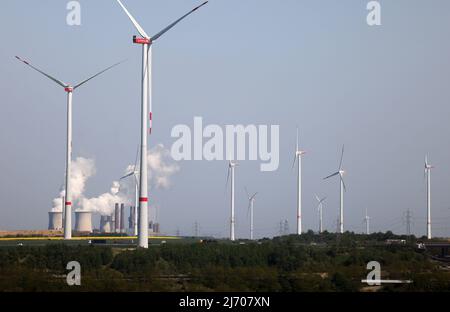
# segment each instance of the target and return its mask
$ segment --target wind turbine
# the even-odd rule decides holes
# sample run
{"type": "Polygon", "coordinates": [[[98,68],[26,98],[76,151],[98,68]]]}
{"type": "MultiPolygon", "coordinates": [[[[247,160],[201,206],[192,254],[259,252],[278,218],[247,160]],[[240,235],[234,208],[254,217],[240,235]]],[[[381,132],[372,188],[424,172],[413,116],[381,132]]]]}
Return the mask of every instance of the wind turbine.
{"type": "Polygon", "coordinates": [[[366,207],[366,213],[364,219],[365,224],[366,222],[366,235],[370,235],[370,217],[368,216],[368,212],[366,207]]]}
{"type": "Polygon", "coordinates": [[[141,151],[140,174],[140,181],[139,185],[140,189],[139,204],[139,225],[138,246],[144,248],[148,248],[148,200],[147,177],[147,113],[149,120],[149,132],[151,135],[152,127],[152,47],[153,43],[182,20],[208,2],[207,1],[192,10],[153,36],[149,36],[130,13],[120,0],[117,1],[133,24],[141,37],[133,36],[133,43],[142,45],[142,68],[141,117],[141,151]]]}
{"type": "Polygon", "coordinates": [[[427,238],[430,239],[432,238],[431,229],[431,170],[435,168],[433,166],[428,163],[428,157],[426,154],[425,159],[425,170],[424,172],[426,176],[427,182],[427,238]]]}
{"type": "Polygon", "coordinates": [[[134,215],[134,235],[138,235],[138,212],[137,214],[139,199],[139,170],[138,172],[137,167],[138,153],[136,156],[136,160],[132,171],[126,174],[119,179],[122,180],[132,176],[134,177],[135,191],[135,196],[134,215]]]}
{"type": "Polygon", "coordinates": [[[295,155],[293,163],[293,167],[294,167],[296,162],[297,162],[297,234],[301,236],[302,230],[302,218],[301,220],[302,214],[302,157],[305,153],[304,151],[300,150],[299,149],[299,132],[297,127],[297,133],[296,146],[295,155]]]}
{"type": "Polygon", "coordinates": [[[239,165],[238,164],[230,159],[228,167],[227,181],[226,185],[228,185],[228,182],[230,178],[230,172],[231,174],[231,200],[230,204],[231,208],[230,225],[230,240],[233,241],[235,240],[235,167],[239,165]]]}
{"type": "Polygon", "coordinates": [[[341,234],[344,233],[344,220],[343,216],[344,208],[344,191],[346,191],[346,187],[344,181],[343,176],[345,172],[342,168],[343,157],[344,153],[344,146],[343,144],[341,155],[339,167],[338,171],[324,178],[324,180],[339,175],[340,179],[340,205],[339,226],[339,230],[341,234]]]}
{"type": "Polygon", "coordinates": [[[245,189],[249,202],[248,208],[248,212],[250,212],[250,240],[253,240],[254,226],[254,203],[256,198],[257,192],[250,196],[246,187],[245,189]]]}
{"type": "Polygon", "coordinates": [[[72,146],[72,101],[73,93],[76,89],[110,69],[122,63],[122,62],[117,63],[105,69],[73,86],[55,78],[35,67],[28,62],[17,56],[16,57],[17,59],[48,78],[62,87],[67,94],[67,130],[66,153],[66,163],[65,186],[64,221],[64,239],[72,239],[72,223],[71,216],[72,212],[71,191],[71,168],[72,146]]]}
{"type": "Polygon", "coordinates": [[[319,233],[323,233],[323,204],[326,199],[326,197],[321,198],[317,195],[315,195],[316,201],[317,199],[318,204],[317,208],[319,213],[319,233]]]}

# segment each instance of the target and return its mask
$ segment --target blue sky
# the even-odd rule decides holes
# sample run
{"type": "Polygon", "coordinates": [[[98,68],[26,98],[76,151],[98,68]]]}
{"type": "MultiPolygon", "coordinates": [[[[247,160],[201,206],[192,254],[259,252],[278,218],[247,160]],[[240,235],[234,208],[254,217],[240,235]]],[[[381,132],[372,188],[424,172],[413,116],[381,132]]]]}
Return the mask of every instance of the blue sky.
{"type": "MultiPolygon", "coordinates": [[[[162,143],[169,149],[174,140],[170,136],[171,128],[178,124],[192,125],[194,116],[202,116],[205,124],[280,124],[280,169],[274,173],[259,172],[259,162],[243,162],[237,170],[237,232],[239,237],[248,236],[247,203],[243,186],[260,193],[255,206],[255,229],[258,236],[276,235],[280,220],[288,219],[291,232],[295,227],[295,174],[291,167],[295,143],[295,127],[300,126],[302,147],[308,152],[304,159],[304,226],[316,230],[318,222],[313,193],[329,196],[324,208],[325,227],[334,231],[339,201],[338,181],[322,181],[323,177],[337,169],[341,144],[347,145],[344,166],[348,172],[345,214],[347,230],[362,231],[364,211],[368,207],[374,230],[405,231],[402,216],[408,208],[414,212],[414,233],[424,235],[426,210],[423,160],[426,152],[436,169],[432,172],[434,235],[450,235],[450,179],[449,117],[450,45],[448,38],[450,3],[444,0],[423,1],[415,0],[382,1],[382,27],[369,27],[366,23],[366,0],[296,0],[272,1],[266,0],[214,0],[158,41],[154,47],[154,133],[148,144],[162,143]]],[[[0,97],[1,101],[0,130],[0,229],[46,228],[47,214],[63,180],[65,143],[65,94],[59,88],[16,61],[13,55],[20,55],[63,80],[76,82],[121,59],[129,59],[126,63],[84,87],[74,96],[74,155],[95,158],[97,173],[87,184],[86,196],[95,196],[106,191],[127,165],[134,162],[136,147],[139,141],[140,48],[130,43],[135,30],[114,0],[82,1],[82,26],[72,28],[66,24],[66,1],[40,1],[4,0],[0,12],[0,97]]],[[[180,162],[181,171],[172,179],[172,188],[152,193],[159,207],[159,217],[163,231],[192,234],[195,220],[200,223],[200,233],[226,235],[229,211],[225,187],[227,164],[223,162],[180,162]]],[[[200,2],[190,0],[152,1],[124,0],[126,4],[148,33],[153,34],[200,2]]]]}

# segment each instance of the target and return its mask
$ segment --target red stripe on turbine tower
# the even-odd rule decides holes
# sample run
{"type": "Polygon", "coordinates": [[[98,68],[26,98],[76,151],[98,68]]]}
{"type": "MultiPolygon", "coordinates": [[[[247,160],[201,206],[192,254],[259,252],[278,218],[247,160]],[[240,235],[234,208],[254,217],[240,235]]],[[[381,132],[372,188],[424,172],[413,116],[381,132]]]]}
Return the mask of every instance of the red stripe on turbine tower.
{"type": "Polygon", "coordinates": [[[70,206],[73,204],[70,202],[65,202],[65,205],[70,206]]]}
{"type": "Polygon", "coordinates": [[[148,198],[140,197],[139,200],[141,202],[148,202],[148,198]]]}

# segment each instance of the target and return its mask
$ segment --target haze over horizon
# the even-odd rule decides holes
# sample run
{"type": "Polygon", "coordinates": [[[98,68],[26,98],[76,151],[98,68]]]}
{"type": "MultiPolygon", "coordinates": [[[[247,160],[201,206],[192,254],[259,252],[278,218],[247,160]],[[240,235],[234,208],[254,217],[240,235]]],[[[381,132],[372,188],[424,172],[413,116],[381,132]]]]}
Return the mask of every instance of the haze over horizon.
{"type": "MultiPolygon", "coordinates": [[[[432,236],[450,236],[450,148],[448,144],[450,107],[450,43],[448,39],[450,1],[438,0],[428,3],[416,0],[382,1],[382,26],[370,27],[366,24],[366,1],[286,0],[281,3],[267,0],[227,1],[213,0],[192,18],[185,20],[154,45],[153,106],[154,110],[153,133],[149,140],[149,149],[161,143],[169,150],[174,140],[170,135],[173,127],[183,123],[193,128],[194,116],[201,116],[205,125],[280,125],[280,166],[276,172],[260,172],[260,161],[242,161],[236,171],[237,238],[248,238],[247,198],[243,187],[259,193],[255,203],[255,237],[273,236],[279,232],[279,221],[288,219],[292,234],[295,229],[296,203],[296,177],[292,165],[295,149],[296,126],[300,128],[302,149],[308,151],[303,160],[303,229],[317,231],[318,219],[314,194],[327,197],[324,207],[324,227],[334,233],[339,209],[339,186],[337,180],[322,180],[338,168],[341,145],[345,144],[344,168],[346,172],[345,230],[364,232],[363,218],[367,207],[371,220],[371,230],[405,233],[404,214],[408,208],[413,212],[413,234],[424,235],[426,228],[426,186],[424,178],[424,156],[428,153],[430,163],[436,167],[432,172],[432,236]]],[[[134,29],[115,1],[82,1],[82,25],[78,27],[66,25],[66,2],[9,0],[2,2],[0,16],[0,94],[2,102],[0,141],[0,230],[43,229],[47,227],[47,214],[64,178],[65,158],[66,105],[64,91],[17,61],[13,56],[20,55],[42,69],[67,82],[76,82],[117,61],[127,59],[125,63],[81,88],[74,94],[73,157],[94,158],[96,174],[87,181],[85,194],[88,199],[109,191],[112,182],[120,177],[127,166],[134,163],[139,142],[141,48],[131,43],[134,29]]],[[[181,170],[170,178],[170,189],[150,190],[150,198],[158,208],[158,218],[164,233],[193,235],[195,222],[200,223],[200,235],[228,236],[229,196],[225,191],[227,161],[182,161],[177,163],[181,170]]],[[[125,0],[126,5],[148,32],[155,33],[201,1],[147,1],[125,0]]]]}

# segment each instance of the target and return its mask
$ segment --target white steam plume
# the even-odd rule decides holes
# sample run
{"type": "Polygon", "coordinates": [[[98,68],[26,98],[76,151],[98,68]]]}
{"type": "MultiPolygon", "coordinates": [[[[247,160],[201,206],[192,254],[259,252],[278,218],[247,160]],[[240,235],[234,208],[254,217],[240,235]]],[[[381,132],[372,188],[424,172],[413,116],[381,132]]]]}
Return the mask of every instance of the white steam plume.
{"type": "MultiPolygon", "coordinates": [[[[85,188],[86,182],[89,178],[95,174],[95,165],[94,160],[81,157],[79,157],[72,161],[71,174],[71,200],[75,206],[79,204],[80,200],[83,196],[85,188]]],[[[64,186],[60,192],[59,197],[53,200],[53,204],[52,211],[57,212],[62,212],[62,207],[63,203],[62,199],[65,195],[65,191],[64,186]]]]}
{"type": "MultiPolygon", "coordinates": [[[[80,201],[83,210],[87,210],[100,213],[102,215],[110,215],[113,211],[115,203],[123,203],[127,205],[134,205],[135,191],[135,181],[133,176],[130,177],[119,182],[114,181],[110,192],[101,195],[97,197],[88,199],[83,197],[80,201]]],[[[171,160],[170,152],[161,143],[148,151],[147,155],[148,165],[148,180],[150,188],[166,188],[170,187],[170,179],[172,175],[179,171],[179,166],[171,160]]],[[[129,165],[123,173],[123,175],[127,174],[135,170],[134,165],[129,165]]]]}

